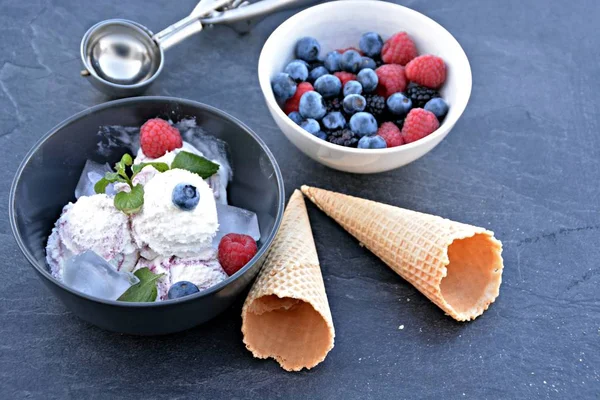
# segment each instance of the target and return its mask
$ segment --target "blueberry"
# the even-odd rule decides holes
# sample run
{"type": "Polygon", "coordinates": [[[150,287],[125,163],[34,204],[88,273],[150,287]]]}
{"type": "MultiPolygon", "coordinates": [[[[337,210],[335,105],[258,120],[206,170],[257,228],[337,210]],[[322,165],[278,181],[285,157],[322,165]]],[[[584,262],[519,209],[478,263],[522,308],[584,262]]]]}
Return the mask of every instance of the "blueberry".
{"type": "Polygon", "coordinates": [[[180,298],[194,294],[199,292],[198,287],[192,283],[187,281],[180,281],[173,284],[169,290],[167,295],[168,299],[175,299],[180,298]]]}
{"type": "Polygon", "coordinates": [[[377,68],[377,66],[376,62],[372,59],[368,57],[362,57],[361,64],[360,62],[359,70],[362,70],[368,68],[373,70],[377,68]]]}
{"type": "Polygon", "coordinates": [[[287,100],[293,96],[296,92],[297,86],[293,79],[286,73],[278,73],[272,81],[272,88],[277,99],[281,101],[287,100]]]}
{"type": "Polygon", "coordinates": [[[337,72],[341,70],[340,63],[342,55],[336,51],[332,51],[326,55],[324,62],[325,67],[327,68],[330,73],[332,73],[337,72]]]}
{"type": "Polygon", "coordinates": [[[347,50],[342,56],[340,61],[340,65],[342,70],[353,73],[358,73],[362,59],[362,57],[357,51],[353,50],[347,50]]]}
{"type": "Polygon", "coordinates": [[[366,135],[368,136],[377,134],[378,128],[377,121],[373,115],[366,112],[358,112],[351,117],[350,122],[350,128],[357,136],[361,137],[366,135]]]}
{"type": "Polygon", "coordinates": [[[286,73],[297,83],[299,83],[307,80],[309,72],[306,65],[300,61],[293,61],[287,65],[284,71],[286,73]]]}
{"type": "Polygon", "coordinates": [[[328,98],[335,97],[340,94],[342,89],[342,85],[340,79],[333,75],[328,74],[320,77],[315,81],[314,86],[315,90],[320,93],[323,97],[328,98]]]}
{"type": "Polygon", "coordinates": [[[374,57],[380,54],[384,44],[382,39],[380,35],[374,32],[368,32],[363,35],[360,40],[359,45],[361,51],[366,55],[370,57],[374,57]]]}
{"type": "Polygon", "coordinates": [[[370,93],[376,90],[379,82],[379,78],[373,69],[367,68],[369,69],[364,69],[359,72],[357,76],[357,79],[363,87],[365,93],[370,93]]]}
{"type": "Polygon", "coordinates": [[[407,97],[402,93],[396,93],[392,95],[387,99],[387,107],[390,112],[395,115],[402,116],[406,115],[410,111],[412,107],[412,103],[411,99],[407,97]]]}
{"type": "Polygon", "coordinates": [[[346,120],[341,112],[334,111],[329,113],[323,118],[322,122],[325,127],[329,130],[336,130],[344,128],[346,125],[346,120]]]}
{"type": "Polygon", "coordinates": [[[296,57],[300,59],[305,61],[310,62],[318,60],[320,49],[320,45],[316,39],[311,37],[303,37],[296,43],[295,52],[296,57]]]}
{"type": "Polygon", "coordinates": [[[425,103],[424,109],[432,112],[440,120],[447,114],[449,107],[447,103],[441,98],[434,98],[425,103]]]}
{"type": "Polygon", "coordinates": [[[325,75],[329,74],[328,70],[324,66],[320,66],[311,70],[309,74],[309,81],[314,82],[319,78],[324,75],[325,75]]]}
{"type": "Polygon", "coordinates": [[[322,140],[326,140],[327,138],[327,134],[325,132],[321,131],[318,132],[318,133],[313,136],[315,136],[320,139],[322,140]]]}
{"type": "Polygon", "coordinates": [[[353,80],[347,82],[344,86],[343,92],[344,96],[347,96],[351,94],[361,94],[363,90],[363,88],[361,84],[357,81],[353,80]]]}
{"type": "Polygon", "coordinates": [[[300,125],[304,120],[300,113],[295,111],[293,112],[291,112],[288,116],[290,119],[298,125],[300,125]]]}
{"type": "Polygon", "coordinates": [[[385,141],[382,137],[378,135],[372,136],[364,136],[359,140],[358,144],[358,148],[369,149],[378,149],[387,148],[387,145],[385,141]]]}
{"type": "Polygon", "coordinates": [[[199,202],[200,196],[196,187],[190,184],[180,183],[173,188],[172,195],[172,201],[175,206],[180,209],[184,211],[190,211],[196,208],[199,202]]]}
{"type": "Polygon", "coordinates": [[[300,100],[299,109],[300,114],[305,118],[310,118],[314,119],[319,120],[326,114],[326,109],[324,100],[322,96],[318,93],[314,91],[310,91],[303,94],[300,100]]]}
{"type": "Polygon", "coordinates": [[[354,114],[363,111],[366,107],[366,99],[361,95],[356,94],[352,94],[345,97],[343,101],[343,107],[344,111],[348,114],[354,114]]]}
{"type": "Polygon", "coordinates": [[[319,122],[314,119],[309,118],[301,123],[300,126],[303,129],[313,135],[315,135],[321,130],[319,122]]]}
{"type": "Polygon", "coordinates": [[[310,66],[309,63],[303,60],[299,59],[295,59],[290,62],[290,63],[297,62],[304,64],[307,68],[308,69],[310,70],[310,66]]]}

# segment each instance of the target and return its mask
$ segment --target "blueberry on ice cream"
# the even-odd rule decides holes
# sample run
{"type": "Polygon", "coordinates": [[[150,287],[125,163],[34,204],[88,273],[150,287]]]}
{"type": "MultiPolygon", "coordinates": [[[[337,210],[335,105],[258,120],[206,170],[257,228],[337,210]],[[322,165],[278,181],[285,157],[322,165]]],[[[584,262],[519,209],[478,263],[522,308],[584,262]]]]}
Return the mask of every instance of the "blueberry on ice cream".
{"type": "Polygon", "coordinates": [[[217,232],[218,222],[215,199],[209,186],[201,177],[191,172],[180,169],[173,169],[157,175],[144,186],[144,205],[140,212],[132,216],[132,229],[134,239],[138,246],[143,249],[143,256],[151,258],[157,255],[187,257],[198,255],[212,248],[212,241],[217,232]],[[198,204],[192,209],[186,211],[173,202],[173,192],[179,184],[194,186],[198,196],[198,204]]]}

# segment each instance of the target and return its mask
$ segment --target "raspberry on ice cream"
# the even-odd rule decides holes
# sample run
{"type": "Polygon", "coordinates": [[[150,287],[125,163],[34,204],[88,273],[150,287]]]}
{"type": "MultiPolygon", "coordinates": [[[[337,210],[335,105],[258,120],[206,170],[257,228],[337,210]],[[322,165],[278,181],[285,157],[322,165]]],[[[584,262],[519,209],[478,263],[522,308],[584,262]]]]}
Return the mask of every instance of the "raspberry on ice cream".
{"type": "Polygon", "coordinates": [[[135,267],[135,271],[142,268],[147,268],[155,274],[165,274],[157,282],[157,287],[158,293],[156,301],[166,300],[170,287],[177,282],[186,281],[190,282],[197,286],[200,291],[207,289],[215,285],[224,280],[228,277],[216,258],[216,252],[213,250],[201,256],[184,258],[174,257],[158,257],[153,260],[149,260],[141,258],[135,267]]]}
{"type": "Polygon", "coordinates": [[[132,237],[128,217],[114,207],[113,200],[105,194],[96,194],[98,195],[80,197],[76,203],[70,203],[65,206],[48,240],[46,249],[47,259],[52,275],[62,281],[63,266],[69,258],[89,250],[93,251],[113,265],[118,270],[131,271],[137,262],[139,254],[132,237]]]}
{"type": "Polygon", "coordinates": [[[173,169],[156,175],[144,186],[144,204],[142,210],[131,218],[132,231],[135,242],[142,250],[142,255],[147,258],[153,258],[159,255],[168,256],[189,257],[202,254],[212,247],[212,240],[216,234],[219,224],[214,196],[208,184],[198,175],[185,170],[173,169]],[[172,197],[174,188],[181,183],[194,186],[199,193],[199,204],[193,209],[188,211],[179,209],[173,202],[172,197]]]}
{"type": "Polygon", "coordinates": [[[155,118],[147,121],[140,129],[140,145],[146,155],[156,158],[160,157],[166,153],[182,146],[182,138],[179,130],[171,125],[166,121],[159,118],[155,118]]]}

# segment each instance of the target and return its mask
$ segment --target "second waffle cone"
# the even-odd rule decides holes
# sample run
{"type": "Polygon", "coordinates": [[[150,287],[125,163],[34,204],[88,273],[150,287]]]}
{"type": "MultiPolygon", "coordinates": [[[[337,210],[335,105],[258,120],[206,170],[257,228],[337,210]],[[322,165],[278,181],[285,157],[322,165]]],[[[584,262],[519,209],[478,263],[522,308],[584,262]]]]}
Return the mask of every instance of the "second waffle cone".
{"type": "Polygon", "coordinates": [[[302,191],[312,202],[337,222],[394,270],[453,318],[459,321],[471,320],[482,314],[498,296],[503,267],[501,242],[494,238],[493,233],[485,229],[452,221],[439,217],[303,185],[302,191]]]}

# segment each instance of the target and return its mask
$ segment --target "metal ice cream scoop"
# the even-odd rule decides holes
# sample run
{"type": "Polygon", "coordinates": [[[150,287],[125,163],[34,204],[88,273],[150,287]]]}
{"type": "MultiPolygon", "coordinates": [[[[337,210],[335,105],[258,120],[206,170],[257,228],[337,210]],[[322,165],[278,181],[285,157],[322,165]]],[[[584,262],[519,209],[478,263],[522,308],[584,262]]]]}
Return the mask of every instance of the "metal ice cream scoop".
{"type": "Polygon", "coordinates": [[[163,67],[165,51],[192,35],[201,31],[204,25],[228,24],[238,31],[248,31],[254,20],[277,10],[298,4],[301,0],[264,0],[251,4],[242,0],[201,0],[190,15],[156,34],[141,24],[123,19],[113,19],[100,22],[90,28],[83,37],[80,50],[83,64],[85,68],[82,72],[97,89],[111,96],[124,97],[139,95],[149,87],[159,75],[163,67]]]}

